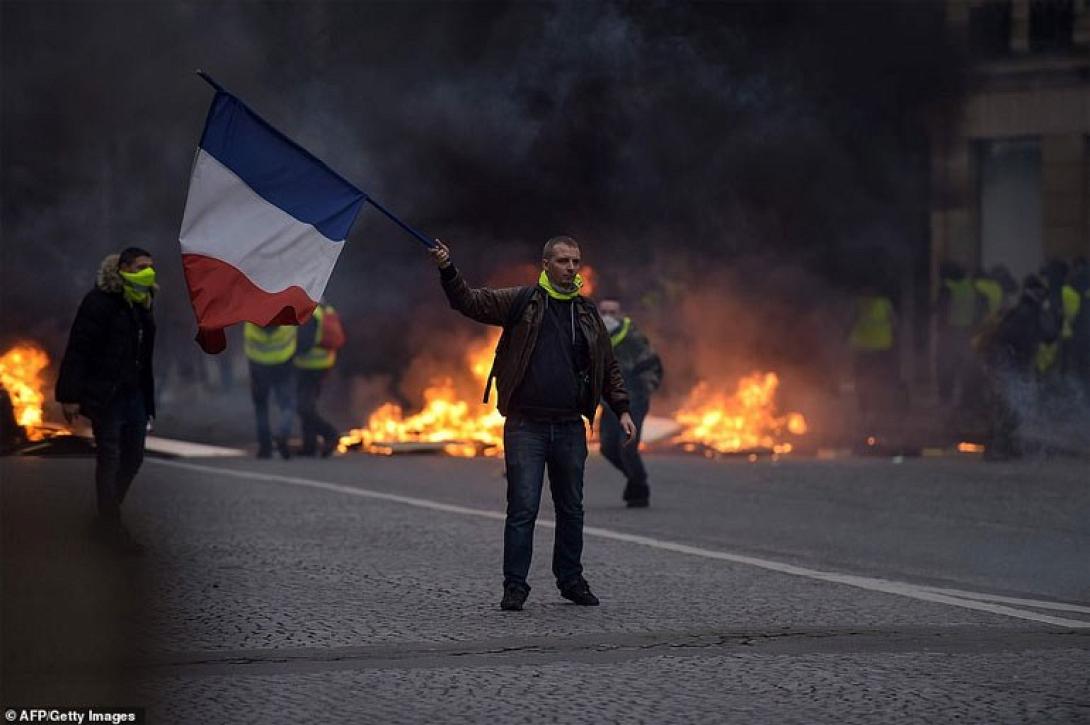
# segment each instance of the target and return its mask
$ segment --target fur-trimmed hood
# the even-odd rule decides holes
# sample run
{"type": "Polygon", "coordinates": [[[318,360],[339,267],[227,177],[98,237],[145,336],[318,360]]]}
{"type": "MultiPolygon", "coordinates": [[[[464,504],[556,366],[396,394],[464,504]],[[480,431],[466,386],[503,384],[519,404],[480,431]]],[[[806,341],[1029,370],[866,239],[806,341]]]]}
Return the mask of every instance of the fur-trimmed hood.
{"type": "Polygon", "coordinates": [[[97,288],[105,292],[113,294],[121,293],[123,288],[123,280],[120,275],[119,268],[119,254],[112,254],[105,257],[100,264],[97,272],[95,284],[97,288]]]}

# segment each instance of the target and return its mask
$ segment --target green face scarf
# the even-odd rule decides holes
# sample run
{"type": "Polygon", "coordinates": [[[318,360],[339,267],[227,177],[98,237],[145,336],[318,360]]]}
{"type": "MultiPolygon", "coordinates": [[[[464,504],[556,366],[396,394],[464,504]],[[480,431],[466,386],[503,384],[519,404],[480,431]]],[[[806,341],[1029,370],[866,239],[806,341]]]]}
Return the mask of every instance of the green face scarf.
{"type": "Polygon", "coordinates": [[[574,278],[574,291],[569,293],[556,290],[549,279],[544,269],[539,276],[538,283],[547,293],[550,297],[560,300],[570,300],[578,296],[583,285],[583,277],[577,273],[574,278]]]}
{"type": "Polygon", "coordinates": [[[137,272],[129,272],[118,270],[123,280],[123,292],[125,299],[131,303],[137,303],[147,306],[150,301],[150,292],[156,281],[156,275],[153,267],[149,267],[137,272]]]}

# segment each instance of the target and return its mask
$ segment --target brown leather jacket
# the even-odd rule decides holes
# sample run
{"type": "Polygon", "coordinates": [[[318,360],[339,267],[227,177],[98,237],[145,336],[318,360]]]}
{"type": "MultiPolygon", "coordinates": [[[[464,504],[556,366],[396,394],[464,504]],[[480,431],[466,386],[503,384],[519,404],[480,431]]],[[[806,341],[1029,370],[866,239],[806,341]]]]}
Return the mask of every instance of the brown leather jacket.
{"type": "MultiPolygon", "coordinates": [[[[575,301],[578,321],[588,343],[591,362],[591,394],[587,409],[580,411],[588,420],[593,421],[598,400],[604,400],[618,416],[629,410],[629,399],[620,369],[614,357],[609,336],[595,306],[584,298],[578,296],[575,301]]],[[[531,296],[521,317],[513,326],[506,347],[494,361],[499,413],[506,415],[512,395],[525,374],[544,316],[544,291],[535,285],[535,293],[531,296]]],[[[486,324],[503,326],[519,295],[521,287],[497,289],[471,288],[452,264],[441,272],[442,285],[452,308],[473,320],[486,324]]]]}

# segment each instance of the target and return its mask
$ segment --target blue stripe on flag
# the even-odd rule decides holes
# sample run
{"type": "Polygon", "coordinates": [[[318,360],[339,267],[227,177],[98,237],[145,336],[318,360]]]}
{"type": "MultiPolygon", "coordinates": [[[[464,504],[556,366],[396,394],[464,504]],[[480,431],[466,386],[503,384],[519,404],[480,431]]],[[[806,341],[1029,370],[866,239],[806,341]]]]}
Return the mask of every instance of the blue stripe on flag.
{"type": "Polygon", "coordinates": [[[213,99],[200,144],[202,148],[235,173],[260,196],[300,221],[311,224],[330,240],[341,241],[345,239],[366,197],[364,193],[331,169],[321,161],[259,117],[237,98],[224,91],[218,91],[213,99]]]}

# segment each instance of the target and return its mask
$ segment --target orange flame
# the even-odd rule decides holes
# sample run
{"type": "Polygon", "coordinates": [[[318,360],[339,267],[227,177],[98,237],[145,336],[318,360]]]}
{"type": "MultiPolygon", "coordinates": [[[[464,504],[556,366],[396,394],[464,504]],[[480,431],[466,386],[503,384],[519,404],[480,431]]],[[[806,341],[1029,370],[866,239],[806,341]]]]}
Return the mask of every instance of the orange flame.
{"type": "Polygon", "coordinates": [[[590,265],[582,265],[580,269],[580,273],[583,283],[580,289],[580,295],[587,297],[592,296],[597,285],[596,272],[590,265]]]}
{"type": "Polygon", "coordinates": [[[40,440],[46,436],[41,427],[43,423],[44,383],[40,374],[49,364],[49,358],[46,352],[33,343],[21,343],[11,348],[0,357],[0,385],[7,391],[13,407],[17,424],[24,427],[30,440],[40,440]]]}
{"type": "MultiPolygon", "coordinates": [[[[365,427],[353,429],[340,438],[338,450],[342,452],[357,446],[366,452],[378,455],[393,455],[396,444],[431,444],[441,448],[448,455],[461,457],[488,456],[502,456],[504,419],[494,406],[496,393],[493,389],[493,402],[487,405],[462,399],[451,377],[435,377],[423,392],[424,406],[418,411],[407,416],[401,406],[392,402],[385,403],[371,414],[365,427]]],[[[466,366],[478,385],[477,390],[483,390],[492,365],[494,350],[501,333],[500,328],[494,328],[468,351],[465,357],[466,366]]],[[[583,266],[580,272],[583,278],[582,295],[589,296],[595,288],[595,270],[589,266],[583,266]]]]}
{"type": "MultiPolygon", "coordinates": [[[[339,450],[343,452],[357,445],[368,453],[390,456],[394,451],[393,444],[438,444],[447,455],[463,457],[502,455],[502,435],[504,420],[494,406],[462,400],[451,377],[433,378],[423,393],[424,407],[408,417],[397,403],[385,403],[371,414],[366,427],[351,430],[340,439],[339,450]]],[[[465,358],[469,370],[482,390],[491,367],[493,352],[501,331],[497,328],[470,349],[465,358]]]]}
{"type": "Polygon", "coordinates": [[[776,413],[775,396],[779,383],[779,377],[773,372],[756,372],[740,379],[733,393],[713,389],[707,382],[699,382],[689,394],[686,401],[674,415],[674,420],[682,426],[682,431],[674,439],[683,449],[695,451],[701,446],[723,453],[743,451],[758,448],[770,449],[777,454],[792,452],[792,443],[781,440],[785,434],[802,435],[807,432],[807,425],[803,414],[791,412],[781,416],[776,413]]]}
{"type": "Polygon", "coordinates": [[[985,447],[983,444],[979,444],[963,441],[957,444],[957,450],[962,453],[978,454],[985,452],[985,447]]]}

